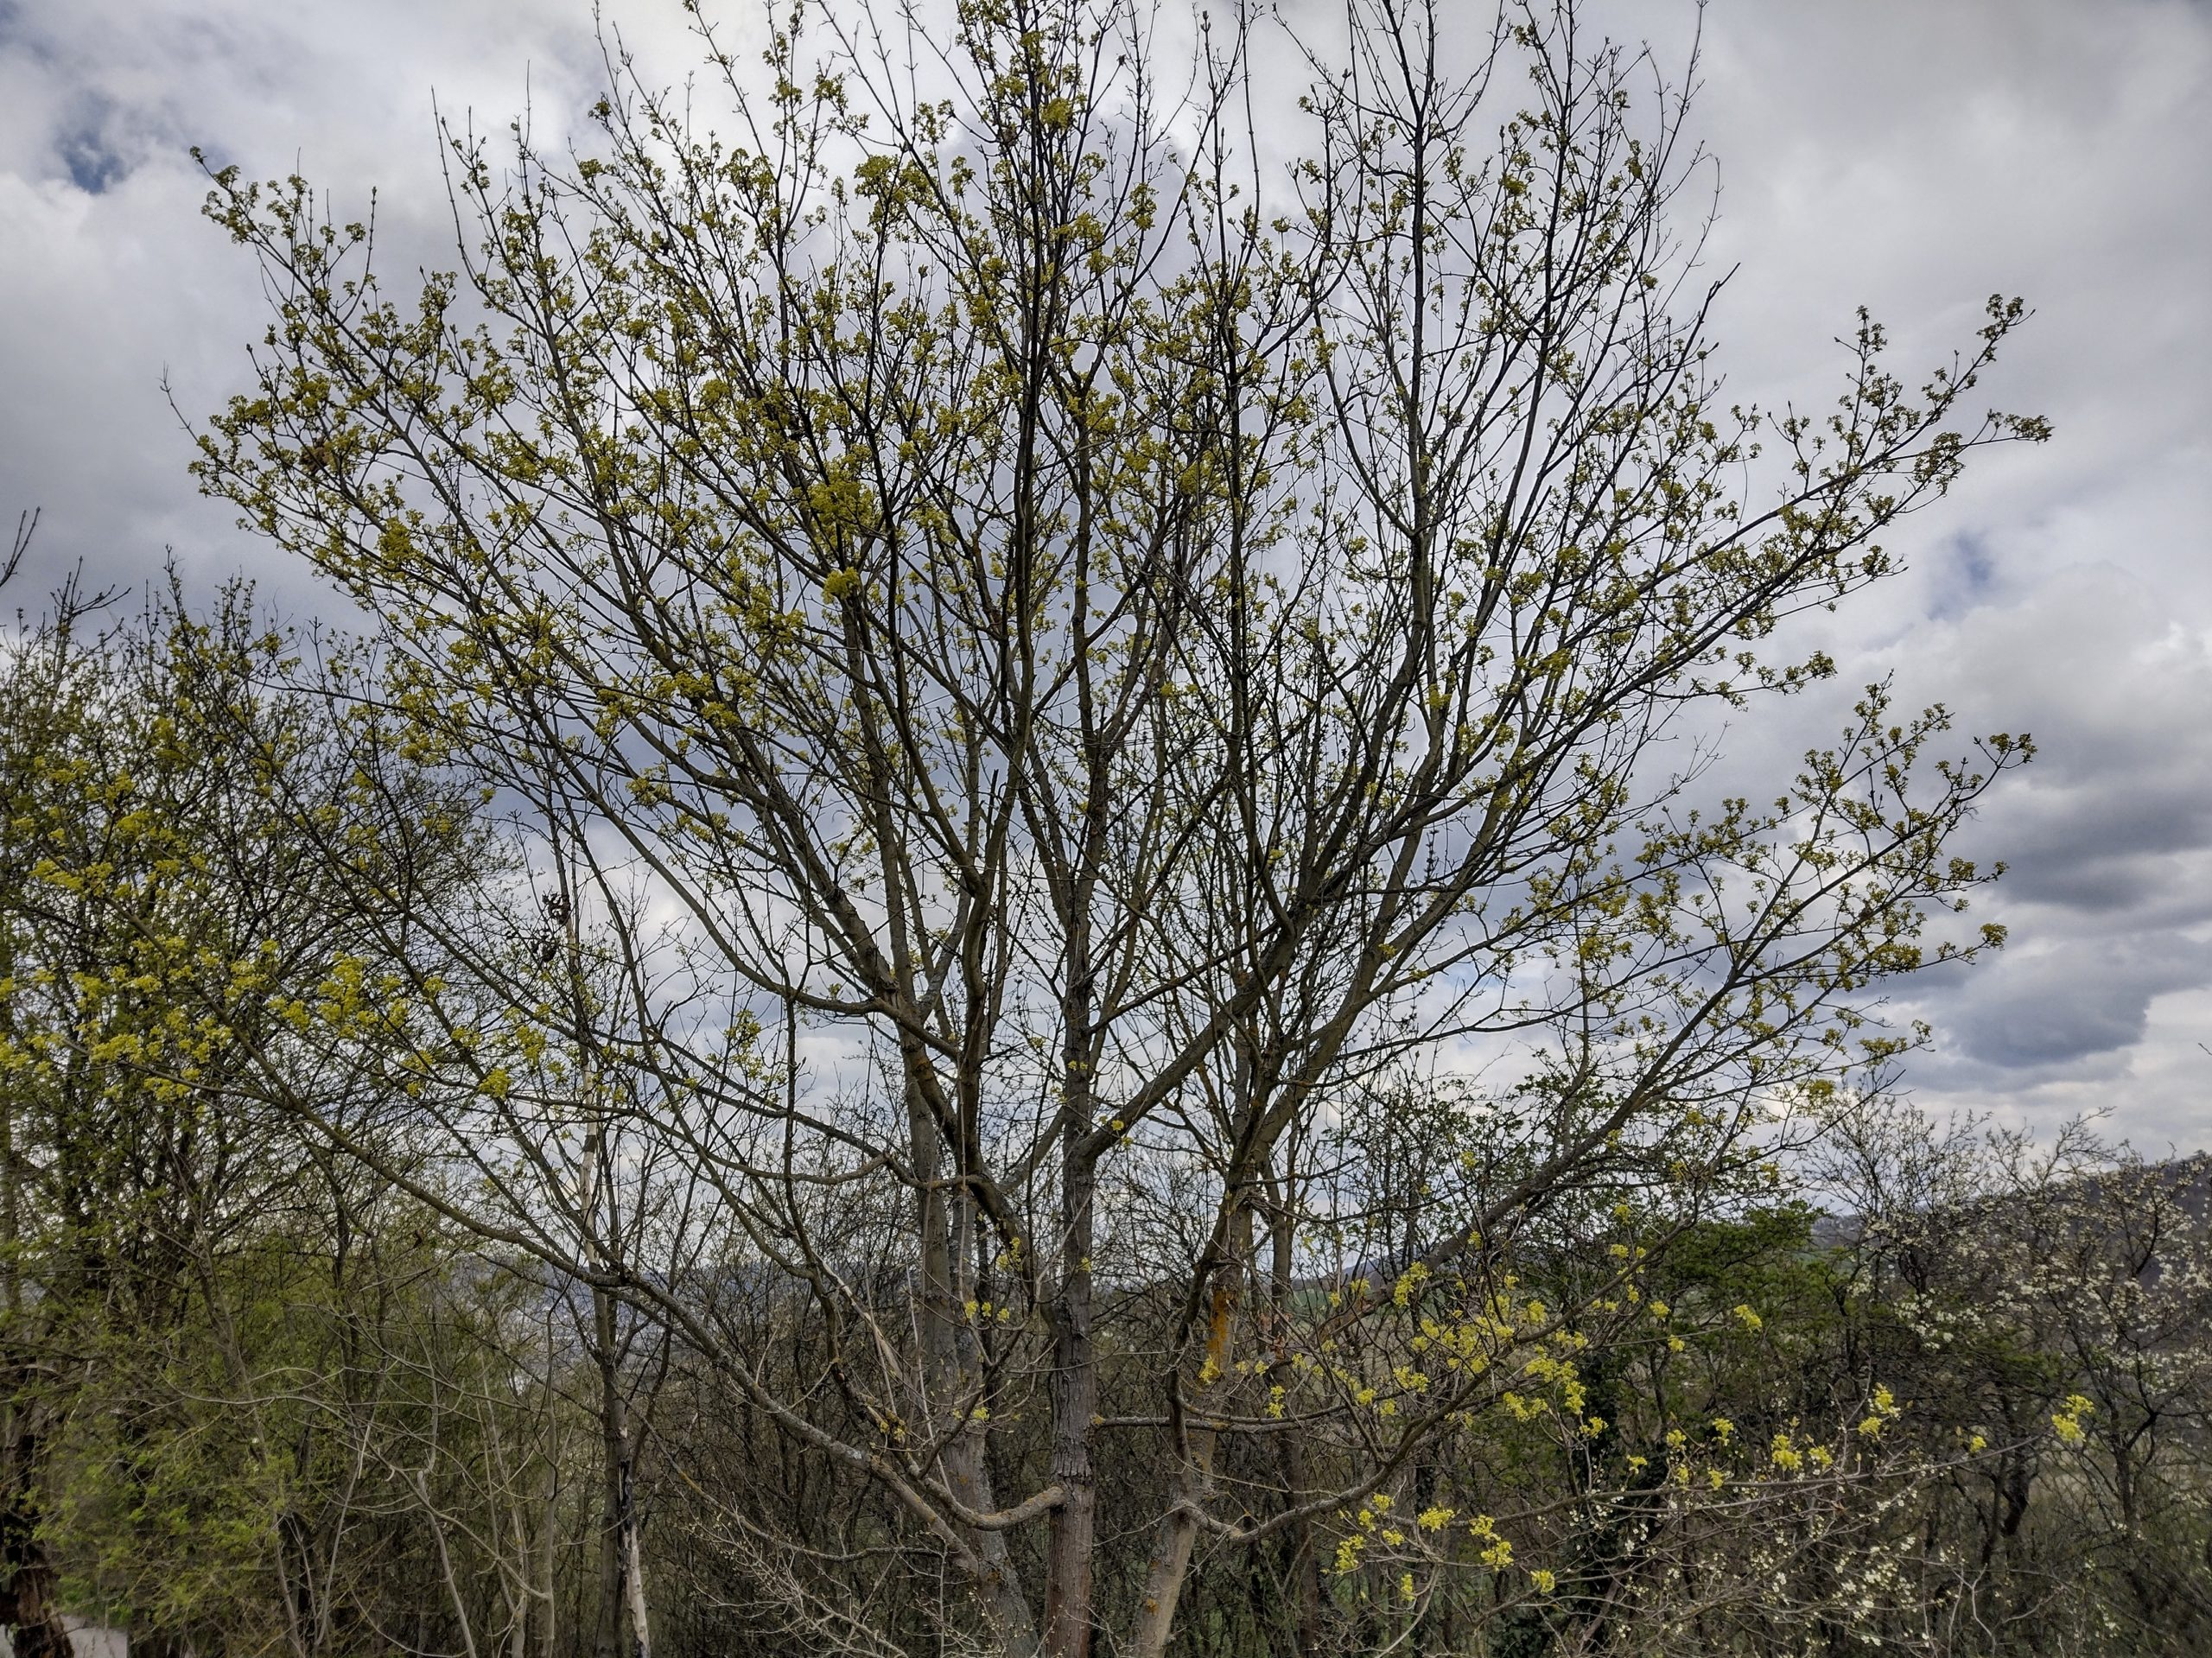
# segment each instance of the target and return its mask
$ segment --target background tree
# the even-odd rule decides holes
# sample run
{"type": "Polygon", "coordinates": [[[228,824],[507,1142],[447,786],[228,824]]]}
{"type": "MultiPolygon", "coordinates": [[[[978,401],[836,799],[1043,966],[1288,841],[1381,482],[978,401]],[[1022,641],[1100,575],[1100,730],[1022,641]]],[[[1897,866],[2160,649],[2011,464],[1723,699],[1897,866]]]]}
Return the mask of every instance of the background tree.
{"type": "Polygon", "coordinates": [[[467,1385],[471,1348],[452,1332],[485,1328],[487,1312],[450,1228],[238,1092],[242,1075],[299,1065],[310,1054],[290,1038],[296,994],[323,981],[350,925],[312,823],[390,885],[425,897],[478,868],[484,844],[467,805],[417,773],[396,801],[409,832],[368,825],[327,702],[280,689],[285,640],[259,624],[243,589],[194,619],[174,589],[129,615],[65,587],[48,617],[10,641],[4,690],[4,1026],[0,1026],[0,1178],[4,1178],[8,1622],[19,1648],[63,1651],[62,1609],[127,1623],[143,1648],[327,1651],[376,1634],[399,1582],[422,1583],[421,1447],[452,1455],[467,1437],[435,1395],[467,1385]]]}

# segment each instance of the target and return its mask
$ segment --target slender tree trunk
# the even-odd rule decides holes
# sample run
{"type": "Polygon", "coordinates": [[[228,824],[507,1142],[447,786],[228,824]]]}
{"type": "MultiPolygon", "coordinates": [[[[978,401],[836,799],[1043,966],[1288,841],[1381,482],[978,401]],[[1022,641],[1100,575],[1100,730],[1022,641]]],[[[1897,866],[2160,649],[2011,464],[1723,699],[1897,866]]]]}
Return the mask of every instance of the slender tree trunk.
{"type": "Polygon", "coordinates": [[[559,1602],[556,1572],[558,1535],[559,1468],[556,1443],[549,1443],[545,1450],[541,1509],[540,1568],[544,1612],[543,1658],[559,1658],[559,1602]]]}
{"type": "Polygon", "coordinates": [[[640,1524],[637,1510],[635,1449],[618,1360],[616,1309],[612,1297],[596,1289],[594,1293],[597,1366],[599,1370],[603,1480],[601,1540],[601,1591],[596,1649],[604,1657],[650,1658],[651,1640],[648,1604],[643,1579],[640,1524]]]}
{"type": "Polygon", "coordinates": [[[651,1658],[652,1645],[649,1617],[642,1566],[640,1530],[635,1512],[634,1463],[626,1464],[626,1562],[627,1592],[626,1600],[635,1658],[651,1658]]]}
{"type": "MultiPolygon", "coordinates": [[[[68,1645],[53,1599],[56,1575],[35,1533],[41,1468],[41,1436],[31,1419],[30,1389],[36,1381],[30,1366],[11,1352],[4,1375],[7,1390],[0,1412],[0,1622],[12,1632],[16,1658],[67,1658],[68,1645]]],[[[5,1344],[11,1350],[22,1340],[23,1312],[21,1277],[21,1192],[15,1145],[16,1102],[12,1094],[0,1088],[0,1293],[4,1293],[5,1344]]],[[[12,926],[0,926],[0,942],[5,944],[4,967],[11,977],[16,963],[12,926]]],[[[7,998],[0,998],[0,1036],[13,1037],[13,1021],[7,998]]]]}
{"type": "Polygon", "coordinates": [[[600,1588],[594,1648],[598,1658],[624,1658],[623,1628],[630,1588],[630,1565],[635,1552],[630,1509],[630,1462],[615,1346],[614,1312],[610,1297],[596,1288],[593,1293],[594,1320],[594,1358],[599,1373],[599,1410],[601,1442],[601,1509],[598,1542],[600,1588]]]}
{"type": "Polygon", "coordinates": [[[1093,1349],[1090,1249],[1093,1235],[1095,1172],[1089,1166],[1070,1169],[1065,1178],[1065,1256],[1060,1304],[1057,1310],[1052,1400],[1052,1479],[1064,1491],[1062,1504],[1052,1512],[1048,1529],[1046,1651],[1054,1658],[1088,1658],[1093,1617],[1096,1491],[1090,1440],[1096,1405],[1096,1358],[1093,1349]]]}
{"type": "Polygon", "coordinates": [[[1058,1291],[1054,1309],[1054,1362],[1052,1380],[1052,1477],[1065,1495],[1048,1523],[1044,1648],[1051,1658],[1088,1658],[1093,1620],[1096,1491],[1090,1439],[1097,1400],[1096,1363],[1092,1338],[1092,1255],[1095,1236],[1096,1165],[1082,1148],[1093,1124],[1091,994],[1086,918],[1079,911],[1070,918],[1070,985],[1064,1008],[1064,1114],[1061,1135],[1062,1192],[1058,1291]]]}
{"type": "MultiPolygon", "coordinates": [[[[1295,1261],[1295,1152],[1287,1150],[1285,1171],[1280,1186],[1269,1185],[1270,1275],[1268,1314],[1276,1331],[1287,1330],[1295,1261]]],[[[1295,1580],[1295,1650],[1299,1658],[1316,1658],[1321,1648],[1321,1579],[1313,1528],[1309,1520],[1300,1520],[1291,1528],[1289,1569],[1295,1580]]],[[[1305,1441],[1300,1434],[1287,1432],[1274,1435],[1285,1502],[1296,1503],[1308,1487],[1305,1441]]],[[[1271,1331],[1268,1340],[1272,1356],[1279,1364],[1289,1359],[1289,1344],[1271,1331]]]]}
{"type": "MultiPolygon", "coordinates": [[[[966,1247],[965,1228],[955,1221],[944,1189],[943,1137],[922,1096],[921,1087],[910,1077],[906,1089],[909,1133],[918,1191],[925,1420],[933,1433],[943,1422],[944,1447],[939,1457],[948,1486],[962,1502],[980,1512],[995,1507],[984,1452],[985,1423],[972,1418],[957,1426],[943,1420],[950,1412],[971,1410],[981,1402],[981,1367],[964,1359],[978,1356],[960,1305],[954,1251],[966,1247]]],[[[1035,1619],[1016,1576],[1004,1533],[981,1529],[965,1539],[973,1560],[980,1564],[975,1589],[1008,1658],[1029,1658],[1039,1649],[1035,1619]]],[[[905,1056],[910,1069],[929,1062],[917,1051],[905,1056]]]]}
{"type": "MultiPolygon", "coordinates": [[[[599,1580],[594,1648],[597,1658],[626,1658],[626,1644],[635,1658],[648,1658],[650,1643],[635,1510],[633,1458],[620,1373],[618,1306],[613,1295],[596,1284],[591,1290],[593,1360],[598,1373],[601,1490],[598,1535],[599,1580]]],[[[593,1088],[586,1087],[579,1096],[590,1109],[592,1125],[585,1143],[580,1210],[591,1254],[602,1267],[619,1265],[624,1252],[605,1123],[593,1088]],[[607,1208],[603,1223],[597,1210],[603,1199],[607,1208]]],[[[590,1044],[594,1029],[593,1013],[585,989],[580,903],[565,864],[557,866],[560,886],[548,909],[549,919],[560,927],[569,974],[571,1017],[579,1044],[590,1044]]]]}
{"type": "MultiPolygon", "coordinates": [[[[1168,1642],[1197,1535],[1198,1509],[1209,1492],[1218,1435],[1203,1423],[1189,1426],[1185,1437],[1189,1451],[1179,1471],[1174,1505],[1160,1523],[1129,1645],[1134,1658],[1160,1658],[1168,1642]]],[[[1242,1287],[1246,1238],[1231,1244],[1235,1255],[1217,1270],[1210,1299],[1204,1362],[1193,1392],[1203,1399],[1229,1372],[1242,1287]]],[[[1229,1229],[1233,1239],[1240,1229],[1249,1234],[1249,1209],[1229,1229]]]]}

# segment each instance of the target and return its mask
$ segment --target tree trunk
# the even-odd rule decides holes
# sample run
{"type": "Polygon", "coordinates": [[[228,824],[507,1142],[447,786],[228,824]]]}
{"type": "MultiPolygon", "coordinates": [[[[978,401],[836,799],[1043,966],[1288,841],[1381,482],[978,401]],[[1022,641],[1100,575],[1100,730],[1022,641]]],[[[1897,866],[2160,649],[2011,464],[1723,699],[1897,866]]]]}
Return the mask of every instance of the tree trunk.
{"type": "Polygon", "coordinates": [[[0,1494],[0,1623],[11,1633],[15,1658],[68,1658],[69,1648],[54,1598],[57,1574],[37,1534],[41,1437],[36,1428],[28,1424],[22,1398],[31,1379],[26,1366],[11,1366],[4,1414],[4,1494],[0,1494]]]}
{"type": "MultiPolygon", "coordinates": [[[[16,1658],[67,1658],[68,1646],[53,1602],[55,1574],[35,1534],[40,1467],[40,1434],[26,1420],[28,1390],[34,1379],[28,1363],[10,1363],[7,1369],[8,1396],[0,1405],[0,1477],[6,1483],[0,1497],[0,1623],[11,1631],[16,1658]]],[[[0,1284],[10,1345],[19,1338],[23,1312],[21,1278],[21,1193],[15,1146],[15,1098],[0,1088],[0,1284]]],[[[16,964],[12,929],[0,930],[7,975],[12,978],[16,964]]],[[[13,1039],[15,1024],[8,999],[0,997],[0,1033],[13,1039]]]]}
{"type": "MultiPolygon", "coordinates": [[[[1318,1658],[1322,1645],[1322,1583],[1315,1537],[1311,1520],[1300,1519],[1291,1528],[1289,1570],[1295,1580],[1295,1651],[1299,1658],[1318,1658]]],[[[1295,1153],[1287,1153],[1287,1166],[1281,1188],[1270,1187],[1270,1288],[1268,1316],[1280,1329],[1287,1326],[1294,1268],[1295,1223],[1292,1200],[1295,1153]]],[[[1283,1432],[1274,1436],[1286,1502],[1296,1503],[1308,1485],[1305,1440],[1296,1432],[1283,1432]]],[[[1272,1356],[1280,1364],[1289,1358],[1289,1344],[1271,1333],[1269,1343],[1272,1356]]]]}
{"type": "MultiPolygon", "coordinates": [[[[1172,1634],[1175,1612],[1187,1573],[1198,1529],[1198,1513],[1210,1490],[1217,1433],[1199,1424],[1190,1427],[1185,1437],[1188,1449],[1177,1485],[1175,1504],[1160,1522],[1129,1647],[1135,1658],[1160,1658],[1172,1634]]],[[[1210,1300],[1205,1359],[1194,1392],[1204,1396],[1229,1372],[1246,1251],[1238,1248],[1232,1260],[1217,1269],[1210,1300]]],[[[1249,1210],[1240,1220],[1249,1228],[1249,1210]]]]}
{"type": "Polygon", "coordinates": [[[1070,983],[1064,1007],[1064,1114],[1061,1135],[1062,1192],[1058,1293],[1054,1309],[1054,1356],[1051,1397],[1052,1438],[1051,1476],[1065,1495],[1048,1522],[1044,1650],[1052,1658],[1089,1658],[1093,1618],[1096,1493],[1090,1442],[1098,1391],[1092,1336],[1092,1254],[1095,1235],[1096,1163],[1082,1148],[1092,1128],[1090,994],[1087,920],[1078,909],[1070,924],[1070,983]]]}
{"type": "Polygon", "coordinates": [[[635,1658],[646,1658],[650,1642],[642,1584],[639,1578],[639,1550],[635,1516],[633,1466],[616,1356],[614,1310],[611,1296],[597,1289],[593,1292],[602,1445],[602,1500],[599,1542],[600,1591],[594,1649],[598,1658],[625,1658],[625,1624],[628,1625],[629,1647],[635,1658]]]}

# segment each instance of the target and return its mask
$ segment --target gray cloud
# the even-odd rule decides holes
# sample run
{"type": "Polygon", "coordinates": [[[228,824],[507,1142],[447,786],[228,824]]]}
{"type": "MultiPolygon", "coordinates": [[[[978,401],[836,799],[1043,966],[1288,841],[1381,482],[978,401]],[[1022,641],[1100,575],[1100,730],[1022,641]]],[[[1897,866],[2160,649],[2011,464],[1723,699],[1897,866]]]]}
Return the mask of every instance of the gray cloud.
{"type": "Polygon", "coordinates": [[[2163,994],[2212,985],[2212,945],[2166,931],[2145,937],[2104,937],[2010,952],[1971,977],[1948,1012],[1947,1032],[1957,1057],[1972,1064],[2006,1070],[2043,1071],[2126,1048],[2145,1039],[2152,1001],[2163,994]]]}

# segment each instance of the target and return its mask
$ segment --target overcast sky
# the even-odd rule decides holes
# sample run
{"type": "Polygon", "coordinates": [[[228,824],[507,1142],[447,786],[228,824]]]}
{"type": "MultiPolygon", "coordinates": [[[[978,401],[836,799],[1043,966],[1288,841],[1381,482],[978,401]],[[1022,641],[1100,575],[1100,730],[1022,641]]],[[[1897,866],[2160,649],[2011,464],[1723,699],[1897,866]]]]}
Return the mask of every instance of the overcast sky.
{"type": "MultiPolygon", "coordinates": [[[[1893,544],[1912,569],[1834,623],[1845,687],[1891,673],[1905,701],[1948,701],[1966,728],[2032,731],[2041,753],[1975,826],[1975,850],[2012,866],[1991,909],[2013,939],[1995,963],[1933,987],[1911,1007],[1938,1031],[1907,1078],[1923,1105],[1987,1111],[2044,1127],[2094,1110],[2148,1151],[2211,1146],[2212,871],[2212,6],[2202,0],[1852,0],[1852,4],[1714,0],[1705,16],[1702,96],[1692,122],[1720,162],[1715,266],[1740,265],[1719,318],[1731,384],[1744,395],[1821,395],[1837,368],[1833,342],[1863,302],[1890,324],[1908,364],[1968,337],[1991,291],[2022,294],[2038,312],[1988,390],[1993,401],[2052,418],[2055,442],[1994,455],[1893,544]]],[[[196,587],[244,569],[296,617],[322,603],[312,586],[197,497],[184,470],[189,448],[160,386],[196,416],[236,389],[263,310],[251,267],[200,219],[191,144],[262,176],[300,169],[354,212],[374,185],[396,243],[431,251],[442,208],[431,101],[497,129],[529,98],[541,135],[564,130],[600,87],[586,0],[0,0],[0,513],[44,508],[35,588],[79,560],[103,579],[143,583],[170,550],[196,587]]],[[[689,62],[676,0],[609,0],[608,12],[671,79],[689,62]]],[[[1674,0],[1609,6],[1679,64],[1696,12],[1674,0]]],[[[1740,732],[1739,751],[1783,763],[1809,730],[1740,732]]],[[[1823,726],[1838,702],[1797,717],[1823,726]]]]}

